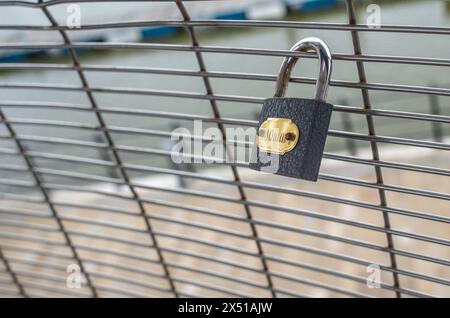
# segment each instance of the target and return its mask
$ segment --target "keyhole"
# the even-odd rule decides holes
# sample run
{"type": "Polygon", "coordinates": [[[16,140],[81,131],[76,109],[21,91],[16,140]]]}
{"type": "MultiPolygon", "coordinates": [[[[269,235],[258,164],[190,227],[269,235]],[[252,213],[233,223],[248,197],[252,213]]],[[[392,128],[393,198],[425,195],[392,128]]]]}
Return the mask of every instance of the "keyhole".
{"type": "Polygon", "coordinates": [[[259,129],[258,135],[261,137],[264,137],[266,133],[266,130],[264,129],[259,129]]]}
{"type": "Polygon", "coordinates": [[[285,134],[285,139],[288,141],[294,141],[296,137],[297,136],[293,133],[289,132],[285,134]]]}

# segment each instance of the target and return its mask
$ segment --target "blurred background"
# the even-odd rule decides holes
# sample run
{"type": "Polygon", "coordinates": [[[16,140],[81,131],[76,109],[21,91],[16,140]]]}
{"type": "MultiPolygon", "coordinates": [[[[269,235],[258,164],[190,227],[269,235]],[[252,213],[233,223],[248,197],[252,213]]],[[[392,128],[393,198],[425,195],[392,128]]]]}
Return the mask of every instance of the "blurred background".
{"type": "MultiPolygon", "coordinates": [[[[359,297],[449,297],[450,135],[450,40],[450,1],[333,1],[329,0],[229,1],[150,1],[126,2],[89,1],[55,4],[29,1],[31,6],[0,3],[0,296],[152,296],[359,297]],[[332,80],[327,101],[335,105],[319,181],[314,183],[250,171],[242,161],[238,165],[197,163],[177,165],[171,161],[171,131],[182,126],[192,131],[194,119],[204,119],[203,127],[255,127],[263,100],[273,95],[277,72],[288,49],[299,40],[309,36],[321,37],[334,55],[332,80]],[[378,6],[382,26],[394,25],[393,29],[349,29],[349,12],[355,14],[359,25],[367,25],[374,4],[378,6]],[[80,263],[84,273],[82,288],[67,288],[67,265],[80,263]],[[370,263],[381,267],[381,288],[370,288],[365,284],[370,263]],[[80,10],[81,29],[64,29],[69,15],[80,10]],[[191,29],[167,23],[186,19],[181,6],[197,24],[191,29]],[[246,25],[244,21],[282,21],[286,24],[246,25]],[[360,42],[363,57],[357,58],[351,30],[360,42]],[[366,84],[362,79],[357,66],[365,68],[366,84]],[[111,27],[88,28],[84,26],[107,24],[111,27]]],[[[287,96],[312,98],[317,70],[316,58],[301,58],[294,70],[287,96]]],[[[249,145],[242,140],[234,147],[247,154],[249,145]]]]}

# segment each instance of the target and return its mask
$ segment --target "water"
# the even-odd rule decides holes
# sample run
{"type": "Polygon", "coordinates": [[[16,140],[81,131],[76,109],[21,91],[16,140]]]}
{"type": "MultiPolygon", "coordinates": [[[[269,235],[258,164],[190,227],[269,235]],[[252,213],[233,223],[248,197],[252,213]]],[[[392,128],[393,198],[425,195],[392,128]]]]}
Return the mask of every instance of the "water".
{"type": "MultiPolygon", "coordinates": [[[[198,33],[200,45],[273,49],[288,49],[297,41],[308,36],[318,36],[328,44],[333,53],[353,54],[350,33],[338,31],[255,28],[224,28],[219,30],[204,30],[198,33]]],[[[445,58],[450,57],[450,43],[445,36],[367,32],[360,34],[364,54],[445,58]]],[[[194,54],[187,52],[175,52],[144,50],[113,50],[109,52],[86,53],[81,55],[82,63],[92,65],[112,65],[137,66],[197,70],[198,66],[194,54]]],[[[145,89],[157,89],[201,93],[206,92],[201,78],[162,75],[97,72],[85,72],[91,87],[113,87],[145,89]]],[[[366,63],[367,78],[370,83],[383,83],[450,88],[450,77],[447,67],[437,67],[375,63],[366,63]]],[[[209,102],[202,100],[173,98],[126,94],[94,93],[100,107],[114,107],[204,115],[212,115],[209,102]]],[[[450,12],[446,10],[445,1],[385,1],[381,3],[383,24],[450,26],[450,12]]],[[[208,71],[243,72],[275,75],[282,61],[280,57],[204,53],[208,71]]],[[[370,91],[373,108],[423,113],[430,113],[430,97],[419,94],[370,91]]],[[[2,101],[31,101],[68,103],[90,105],[84,92],[76,92],[26,89],[1,89],[2,101]]],[[[431,123],[402,119],[374,117],[378,135],[425,140],[433,138],[431,123]]],[[[270,97],[274,89],[274,82],[211,78],[214,94],[243,96],[270,97]]],[[[60,120],[93,125],[98,125],[92,113],[60,110],[44,110],[36,108],[3,108],[9,118],[26,118],[60,120]]],[[[76,72],[58,71],[19,71],[0,74],[0,82],[37,83],[80,85],[76,72]]],[[[107,125],[169,131],[174,126],[192,126],[190,121],[172,121],[141,116],[106,115],[107,125]]],[[[101,141],[101,134],[73,129],[35,126],[15,125],[19,134],[42,136],[53,136],[92,141],[101,141]]],[[[219,109],[223,117],[246,119],[256,119],[261,105],[218,101],[219,109]]],[[[87,156],[94,158],[107,158],[97,150],[38,143],[27,143],[30,150],[87,156]]],[[[122,134],[113,134],[117,144],[164,149],[170,146],[166,139],[122,134]]],[[[346,23],[346,11],[342,8],[313,14],[290,14],[288,20],[346,23]]],[[[328,101],[335,104],[346,104],[359,107],[363,104],[360,91],[355,89],[329,87],[328,101]]],[[[333,80],[358,81],[355,62],[334,61],[333,80]]],[[[126,162],[164,166],[168,165],[167,159],[153,156],[124,155],[126,162]]],[[[316,60],[305,59],[296,65],[293,75],[315,77],[317,70],[316,60]]],[[[287,96],[313,96],[314,86],[290,83],[287,96]]],[[[349,118],[354,132],[368,133],[364,116],[351,114],[349,118]]],[[[346,149],[345,139],[330,137],[327,142],[326,151],[336,151],[346,149]]],[[[343,113],[334,112],[331,129],[343,130],[343,113]]],[[[441,114],[450,115],[449,98],[440,96],[438,100],[441,114]]],[[[67,168],[67,163],[40,159],[39,166],[67,168]]],[[[189,44],[188,36],[180,35],[163,41],[176,44],[189,44]]],[[[16,163],[17,159],[0,155],[0,163],[16,163]]],[[[12,142],[0,141],[0,147],[13,148],[12,142]]],[[[446,135],[450,135],[450,124],[441,126],[446,135]]],[[[70,169],[86,171],[86,167],[74,165],[70,169]]],[[[66,59],[60,58],[55,61],[44,62],[71,63],[66,59]]],[[[356,142],[356,146],[367,146],[367,142],[356,142]]],[[[360,16],[363,20],[366,12],[361,8],[360,16]]]]}

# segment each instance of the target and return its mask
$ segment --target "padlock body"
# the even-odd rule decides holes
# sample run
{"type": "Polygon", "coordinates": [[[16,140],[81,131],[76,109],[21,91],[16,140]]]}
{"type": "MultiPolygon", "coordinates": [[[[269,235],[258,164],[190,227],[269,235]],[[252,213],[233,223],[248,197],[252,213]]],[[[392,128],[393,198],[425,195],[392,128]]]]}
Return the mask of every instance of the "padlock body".
{"type": "MultiPolygon", "coordinates": [[[[285,137],[281,138],[282,142],[277,144],[271,148],[267,146],[267,140],[257,139],[253,148],[250,163],[250,168],[255,170],[271,172],[280,175],[303,179],[313,181],[317,180],[319,172],[325,144],[331,118],[333,107],[331,104],[313,99],[289,98],[269,98],[264,101],[259,121],[259,128],[263,127],[267,127],[278,119],[290,119],[298,128],[299,135],[295,147],[288,151],[283,153],[283,147],[280,147],[281,151],[276,154],[276,145],[286,145],[285,137]],[[274,161],[267,161],[267,156],[273,157],[273,160],[278,160],[277,167],[273,170],[274,161]],[[268,164],[273,166],[268,169],[268,164]]],[[[264,138],[269,135],[272,139],[280,142],[280,138],[272,138],[279,135],[272,133],[256,138],[264,138]]],[[[286,136],[286,132],[281,131],[281,135],[286,136]]],[[[287,124],[282,127],[290,127],[287,124]]],[[[293,147],[284,147],[288,149],[293,147]]]]}

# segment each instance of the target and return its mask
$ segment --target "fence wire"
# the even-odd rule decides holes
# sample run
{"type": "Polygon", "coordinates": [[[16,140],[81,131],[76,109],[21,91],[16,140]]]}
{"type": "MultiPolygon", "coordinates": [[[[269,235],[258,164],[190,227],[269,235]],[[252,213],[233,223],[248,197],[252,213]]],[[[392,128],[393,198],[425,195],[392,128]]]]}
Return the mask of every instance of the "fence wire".
{"type": "MultiPolygon", "coordinates": [[[[132,1],[136,3],[171,3],[176,10],[178,18],[162,16],[156,20],[113,22],[83,24],[74,29],[60,23],[52,9],[66,3],[106,5],[125,2],[112,0],[40,1],[0,1],[0,8],[19,8],[39,11],[47,22],[40,24],[0,24],[0,31],[58,35],[53,41],[32,40],[0,43],[0,52],[64,52],[64,56],[0,62],[0,71],[7,75],[19,72],[52,72],[74,78],[75,83],[35,81],[0,81],[0,91],[16,92],[13,99],[0,98],[0,171],[0,295],[16,297],[105,297],[112,296],[145,297],[444,297],[450,295],[449,267],[450,173],[448,128],[450,113],[439,105],[439,97],[448,101],[450,89],[445,87],[372,82],[365,72],[368,64],[405,65],[420,69],[431,68],[448,74],[450,59],[445,58],[366,54],[360,38],[362,33],[434,37],[444,42],[450,34],[450,27],[386,25],[375,28],[358,23],[354,1],[345,0],[346,19],[345,23],[228,19],[192,19],[189,4],[207,1],[132,1]],[[361,107],[345,99],[335,105],[333,118],[342,118],[329,131],[329,138],[345,144],[345,149],[329,147],[324,155],[324,168],[316,185],[249,171],[245,161],[232,162],[225,159],[210,165],[177,166],[169,163],[171,156],[169,122],[189,125],[198,120],[220,130],[223,138],[217,142],[250,149],[253,141],[228,139],[226,127],[257,127],[257,119],[228,112],[225,107],[258,109],[265,98],[239,93],[225,94],[215,81],[241,81],[274,85],[276,74],[214,70],[208,67],[210,61],[230,55],[281,59],[289,55],[313,61],[317,58],[310,53],[294,53],[287,50],[236,46],[203,45],[199,34],[210,28],[217,30],[240,29],[291,30],[343,32],[350,37],[347,53],[333,52],[334,60],[355,67],[354,80],[331,79],[330,88],[357,91],[362,102],[361,107]],[[85,63],[83,56],[91,52],[117,51],[121,54],[155,51],[188,55],[194,59],[188,68],[95,64],[85,63]],[[167,40],[130,42],[79,40],[85,32],[162,27],[183,29],[186,37],[168,44],[167,40]],[[378,128],[384,120],[401,127],[400,121],[408,121],[410,130],[417,123],[429,124],[432,133],[429,138],[416,136],[408,130],[404,136],[379,134],[378,128]],[[128,87],[125,80],[135,76],[169,76],[174,89],[128,87]],[[104,100],[104,95],[145,99],[146,106],[134,107],[132,103],[112,106],[104,100]],[[93,72],[121,77],[120,85],[108,86],[92,84],[93,72]],[[377,107],[380,92],[390,101],[400,103],[404,94],[412,108],[377,107]],[[381,271],[379,288],[367,288],[367,278],[373,265],[381,271]],[[68,279],[78,272],[67,268],[72,264],[81,271],[82,288],[68,288],[68,279]],[[199,81],[199,92],[177,89],[186,81],[199,81]],[[185,107],[163,109],[154,105],[166,99],[185,107]],[[150,122],[146,127],[132,125],[135,118],[150,122]],[[192,102],[204,107],[202,112],[189,108],[192,102]],[[44,94],[49,100],[33,100],[34,94],[44,94]],[[361,129],[352,128],[356,119],[364,124],[361,129]],[[73,103],[74,97],[84,100],[84,104],[73,103]],[[114,118],[128,118],[118,125],[114,118]],[[81,120],[80,113],[90,117],[88,121],[81,120]],[[410,159],[421,154],[421,160],[410,159]]],[[[298,87],[313,87],[315,78],[292,76],[290,82],[298,87]]],[[[194,139],[205,142],[211,139],[195,135],[194,139]]]]}

